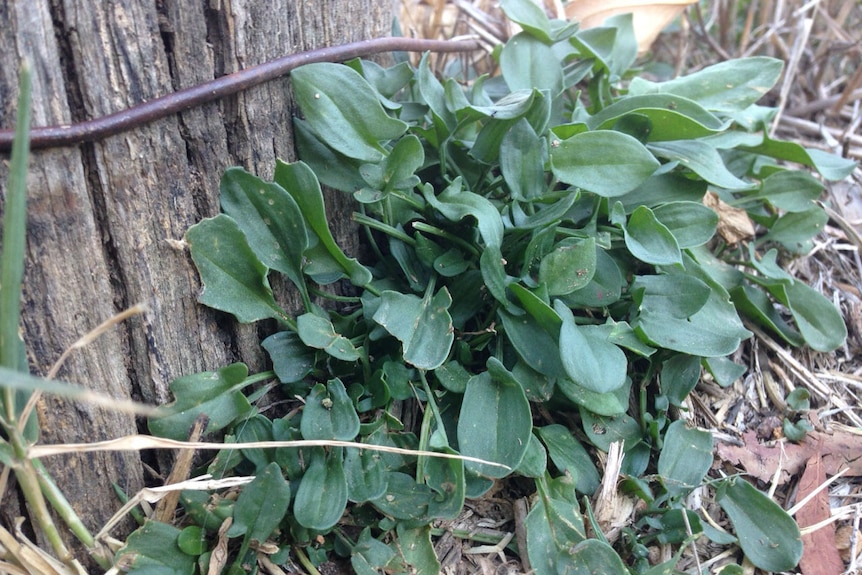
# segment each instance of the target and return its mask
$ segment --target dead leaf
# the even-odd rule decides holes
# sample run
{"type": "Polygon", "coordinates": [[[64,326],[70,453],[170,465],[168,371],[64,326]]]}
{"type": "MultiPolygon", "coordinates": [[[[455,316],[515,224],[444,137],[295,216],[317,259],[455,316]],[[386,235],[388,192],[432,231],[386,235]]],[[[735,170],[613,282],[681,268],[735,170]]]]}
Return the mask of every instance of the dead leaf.
{"type": "MultiPolygon", "coordinates": [[[[802,534],[804,552],[799,567],[804,575],[840,575],[844,570],[844,565],[835,544],[835,523],[828,523],[814,532],[802,534]]],[[[820,489],[815,496],[796,512],[795,517],[800,528],[814,525],[831,517],[828,490],[820,489]]],[[[819,488],[827,479],[820,455],[815,453],[808,461],[799,484],[797,499],[801,500],[819,488]]]]}
{"type": "Polygon", "coordinates": [[[744,240],[754,238],[755,234],[754,226],[746,211],[738,208],[733,207],[719,199],[717,195],[712,192],[708,192],[704,197],[703,202],[706,206],[711,208],[718,214],[719,218],[717,230],[718,234],[729,244],[734,245],[744,240]]]}
{"type": "Polygon", "coordinates": [[[846,467],[848,476],[862,476],[862,435],[839,431],[828,432],[814,431],[808,433],[804,441],[797,444],[785,442],[783,447],[777,443],[770,445],[759,444],[754,430],[743,433],[743,447],[720,443],[715,450],[723,460],[743,468],[746,472],[759,479],[766,482],[772,481],[780,462],[782,471],[778,478],[778,483],[783,484],[802,471],[808,460],[815,454],[820,454],[825,474],[834,475],[846,467]]]}
{"type": "MultiPolygon", "coordinates": [[[[835,534],[835,545],[843,561],[849,562],[851,558],[851,554],[853,547],[853,527],[850,525],[843,525],[838,527],[835,534]]],[[[855,537],[858,543],[862,539],[862,532],[856,530],[855,537]]]]}

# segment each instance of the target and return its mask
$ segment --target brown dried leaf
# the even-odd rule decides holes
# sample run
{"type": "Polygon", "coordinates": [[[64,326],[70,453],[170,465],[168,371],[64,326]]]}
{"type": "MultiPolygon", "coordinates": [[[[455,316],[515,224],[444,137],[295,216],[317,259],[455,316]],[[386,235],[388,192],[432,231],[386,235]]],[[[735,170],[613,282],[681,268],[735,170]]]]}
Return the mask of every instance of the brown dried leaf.
{"type": "Polygon", "coordinates": [[[740,466],[753,476],[763,481],[771,482],[780,464],[783,472],[778,476],[778,483],[782,484],[801,471],[809,459],[816,454],[820,455],[825,473],[832,475],[846,467],[850,476],[862,476],[862,435],[841,431],[827,432],[811,431],[802,443],[784,443],[783,447],[777,443],[773,445],[763,445],[758,442],[756,432],[749,431],[743,434],[743,446],[719,444],[717,448],[718,455],[727,462],[740,466]]]}
{"type": "Polygon", "coordinates": [[[703,204],[711,208],[719,215],[719,220],[717,230],[718,234],[729,244],[734,245],[744,240],[754,238],[755,234],[754,226],[745,210],[733,207],[720,200],[718,196],[712,192],[708,192],[704,197],[703,204]]]}
{"type": "MultiPolygon", "coordinates": [[[[829,523],[814,531],[802,535],[804,551],[799,567],[803,575],[840,575],[844,570],[844,566],[835,543],[835,523],[829,523]]],[[[820,489],[810,501],[797,511],[795,517],[800,528],[811,526],[830,518],[829,496],[827,489],[820,489]]],[[[815,453],[808,461],[799,485],[797,499],[801,500],[816,490],[827,481],[826,474],[821,457],[815,453]]]]}

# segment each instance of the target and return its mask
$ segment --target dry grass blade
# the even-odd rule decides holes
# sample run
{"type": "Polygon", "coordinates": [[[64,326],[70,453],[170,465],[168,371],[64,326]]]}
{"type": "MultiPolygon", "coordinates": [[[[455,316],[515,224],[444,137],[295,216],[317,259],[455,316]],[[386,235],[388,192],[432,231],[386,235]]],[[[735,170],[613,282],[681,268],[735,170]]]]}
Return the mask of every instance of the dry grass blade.
{"type": "Polygon", "coordinates": [[[62,454],[113,451],[138,451],[148,449],[200,449],[207,450],[284,448],[327,447],[344,447],[414,456],[419,456],[461,460],[508,469],[505,465],[473,457],[444,453],[345,441],[331,440],[262,441],[258,442],[221,443],[180,441],[144,435],[131,435],[115,439],[90,443],[61,444],[53,445],[33,445],[27,451],[28,458],[38,458],[62,454]]]}
{"type": "MultiPolygon", "coordinates": [[[[16,521],[16,531],[15,536],[0,525],[0,557],[12,562],[9,573],[18,573],[30,575],[86,575],[86,572],[80,564],[76,562],[72,565],[68,565],[59,561],[33,543],[22,533],[20,528],[24,519],[19,517],[16,521]]],[[[0,562],[0,573],[6,568],[0,562]]]]}
{"type": "Polygon", "coordinates": [[[232,477],[215,480],[209,475],[203,475],[193,479],[153,488],[144,488],[132,497],[114,514],[96,535],[96,539],[100,541],[105,539],[113,528],[134,508],[144,502],[149,503],[157,503],[174,494],[186,490],[211,491],[222,490],[245,485],[256,479],[252,476],[232,477]]]}

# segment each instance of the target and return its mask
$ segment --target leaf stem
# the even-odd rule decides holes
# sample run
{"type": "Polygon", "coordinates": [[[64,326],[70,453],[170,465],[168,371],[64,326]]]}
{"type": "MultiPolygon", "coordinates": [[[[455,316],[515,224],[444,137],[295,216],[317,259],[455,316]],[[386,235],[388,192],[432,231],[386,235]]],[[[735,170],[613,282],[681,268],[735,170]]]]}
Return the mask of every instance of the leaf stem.
{"type": "Polygon", "coordinates": [[[474,246],[465,240],[446,231],[431,225],[424,222],[413,222],[412,226],[415,230],[441,237],[459,245],[476,257],[480,256],[480,251],[474,246]]]}
{"type": "Polygon", "coordinates": [[[383,222],[381,222],[364,214],[353,212],[352,219],[359,224],[379,231],[404,242],[411,246],[415,246],[416,240],[404,232],[393,227],[383,222]]]}
{"type": "Polygon", "coordinates": [[[310,575],[321,575],[320,571],[314,566],[308,557],[304,552],[300,546],[294,546],[294,551],[297,557],[304,568],[308,571],[310,575]]]}

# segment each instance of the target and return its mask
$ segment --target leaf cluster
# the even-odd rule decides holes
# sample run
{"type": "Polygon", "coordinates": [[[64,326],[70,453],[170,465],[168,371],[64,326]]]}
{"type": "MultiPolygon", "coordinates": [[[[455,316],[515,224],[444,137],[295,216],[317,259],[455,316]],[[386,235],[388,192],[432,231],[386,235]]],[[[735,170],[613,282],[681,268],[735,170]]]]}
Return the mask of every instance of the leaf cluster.
{"type": "MultiPolygon", "coordinates": [[[[756,104],[780,76],[781,62],[763,57],[730,61],[663,83],[632,76],[637,51],[630,16],[611,17],[603,27],[580,31],[573,23],[550,20],[530,1],[507,0],[502,7],[523,29],[497,52],[502,76],[476,78],[468,85],[432,75],[426,55],[415,69],[406,61],[387,68],[368,61],[311,64],[294,71],[291,84],[303,118],[295,120],[301,162],[278,164],[270,182],[236,168],[225,171],[221,186],[222,214],[196,224],[185,236],[205,287],[199,301],[248,322],[275,319],[281,329],[262,342],[286,396],[302,398],[302,408],[272,420],[255,412],[244,365],[176,380],[171,416],[149,422],[153,433],[181,439],[199,412],[210,415],[209,431],[227,430],[226,448],[208,467],[213,474],[252,473],[258,477],[235,501],[188,493],[181,498],[195,533],[208,542],[193,551],[203,572],[213,558],[215,533],[226,516],[234,519],[225,536],[235,539],[233,573],[251,564],[265,540],[276,545],[271,561],[286,561],[291,548],[310,565],[334,555],[348,557],[356,573],[438,571],[430,539],[432,522],[456,518],[467,498],[479,497],[505,476],[527,478],[536,491],[526,522],[527,553],[535,572],[672,573],[673,563],[650,567],[643,552],[650,541],[679,544],[701,533],[722,544],[736,540],[685,509],[684,498],[706,480],[712,459],[712,436],[669,418],[670,407],[681,407],[705,370],[725,386],[745,370],[729,358],[750,335],[742,318],[766,327],[789,344],[827,352],[842,344],[847,330],[831,302],[781,269],[780,261],[806,251],[827,218],[815,202],[822,190],[821,181],[787,162],[816,169],[823,179],[843,179],[854,166],[847,161],[765,135],[773,110],[756,104]],[[602,537],[587,500],[602,480],[594,456],[616,442],[623,443],[623,488],[644,502],[646,510],[614,546],[602,537]],[[342,252],[331,233],[321,184],[353,196],[368,255],[360,261],[342,252]],[[230,440],[345,440],[476,457],[488,463],[332,447],[230,451],[230,440]],[[273,271],[284,275],[301,294],[304,310],[295,316],[279,305],[268,282],[273,271]],[[757,231],[742,244],[719,234],[724,209],[742,210],[757,231]],[[347,281],[356,294],[321,307],[322,285],[347,281]]],[[[718,502],[733,522],[746,557],[763,570],[787,570],[796,565],[801,552],[798,529],[785,512],[745,481],[733,478],[713,481],[718,502]]]]}

